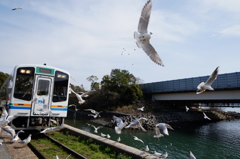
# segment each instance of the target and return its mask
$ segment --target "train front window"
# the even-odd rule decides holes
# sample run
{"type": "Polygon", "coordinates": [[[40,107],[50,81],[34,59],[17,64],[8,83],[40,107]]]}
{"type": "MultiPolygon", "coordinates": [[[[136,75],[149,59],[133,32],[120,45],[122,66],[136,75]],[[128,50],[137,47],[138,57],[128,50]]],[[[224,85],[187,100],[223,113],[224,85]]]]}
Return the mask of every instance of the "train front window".
{"type": "Polygon", "coordinates": [[[39,80],[38,85],[37,95],[48,95],[49,91],[48,93],[49,89],[49,83],[50,85],[49,81],[45,80],[39,80]]]}
{"type": "Polygon", "coordinates": [[[65,101],[67,100],[68,90],[68,82],[69,78],[68,74],[58,71],[57,70],[55,74],[54,85],[53,102],[58,102],[65,101]]]}
{"type": "Polygon", "coordinates": [[[16,78],[14,90],[14,98],[16,98],[29,101],[31,100],[32,94],[33,82],[35,69],[32,67],[22,67],[17,69],[17,73],[16,78]]]}

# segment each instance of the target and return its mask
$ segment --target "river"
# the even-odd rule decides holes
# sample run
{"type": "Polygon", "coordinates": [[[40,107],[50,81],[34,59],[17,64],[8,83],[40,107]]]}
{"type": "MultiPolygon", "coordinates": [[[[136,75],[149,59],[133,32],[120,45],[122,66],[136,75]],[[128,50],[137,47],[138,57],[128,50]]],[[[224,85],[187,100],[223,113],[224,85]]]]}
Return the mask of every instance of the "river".
{"type": "MultiPolygon", "coordinates": [[[[191,150],[197,159],[240,159],[240,120],[235,120],[233,121],[222,121],[213,123],[209,123],[204,125],[192,128],[173,130],[169,131],[170,136],[164,136],[158,140],[152,136],[156,132],[152,131],[143,132],[139,130],[130,130],[124,129],[120,135],[116,134],[114,129],[106,127],[99,129],[97,135],[100,135],[100,133],[109,134],[111,137],[111,139],[116,141],[119,136],[121,137],[121,143],[134,147],[141,150],[144,150],[146,145],[150,148],[149,153],[154,153],[154,151],[163,153],[168,152],[168,159],[189,159],[189,153],[191,150]],[[133,136],[136,136],[144,141],[144,144],[140,142],[133,139],[133,136]]],[[[72,126],[94,134],[94,129],[85,123],[90,123],[90,121],[78,120],[74,120],[70,118],[65,119],[65,123],[72,126]]],[[[91,123],[96,126],[99,125],[91,123]]]]}

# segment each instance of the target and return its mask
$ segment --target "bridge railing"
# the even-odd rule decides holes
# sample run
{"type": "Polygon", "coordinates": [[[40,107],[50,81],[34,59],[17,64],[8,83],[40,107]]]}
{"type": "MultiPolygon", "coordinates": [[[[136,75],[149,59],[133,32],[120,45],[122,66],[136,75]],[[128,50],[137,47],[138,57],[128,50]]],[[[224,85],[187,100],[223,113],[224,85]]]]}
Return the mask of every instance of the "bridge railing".
{"type": "MultiPolygon", "coordinates": [[[[141,84],[139,85],[142,87],[143,93],[157,93],[176,92],[190,92],[195,91],[197,90],[197,86],[202,82],[204,82],[210,77],[208,76],[199,76],[201,77],[196,77],[188,78],[173,80],[157,82],[141,84]]],[[[212,85],[212,87],[216,90],[236,89],[240,89],[240,72],[235,72],[233,73],[219,74],[217,79],[216,80],[212,85]]]]}

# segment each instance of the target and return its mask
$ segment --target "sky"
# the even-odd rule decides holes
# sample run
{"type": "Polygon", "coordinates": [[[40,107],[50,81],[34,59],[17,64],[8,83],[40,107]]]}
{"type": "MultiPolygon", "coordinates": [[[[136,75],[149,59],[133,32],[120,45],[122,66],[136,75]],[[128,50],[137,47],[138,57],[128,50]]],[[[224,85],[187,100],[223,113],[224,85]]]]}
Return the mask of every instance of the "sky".
{"type": "Polygon", "coordinates": [[[127,70],[136,77],[141,79],[142,83],[147,83],[210,75],[218,65],[219,67],[219,74],[239,72],[240,64],[239,60],[240,56],[240,0],[154,0],[148,28],[148,31],[153,33],[150,42],[158,53],[163,62],[164,67],[158,65],[153,62],[141,48],[138,48],[133,37],[133,33],[137,30],[139,20],[142,9],[147,0],[56,0],[52,1],[46,0],[1,0],[0,6],[0,71],[6,73],[11,73],[14,67],[19,64],[45,64],[60,68],[70,72],[71,76],[71,83],[78,86],[82,85],[88,91],[91,84],[87,79],[91,75],[97,76],[99,83],[104,75],[110,75],[112,69],[116,69],[127,70]],[[17,7],[24,9],[22,10],[11,11],[17,7]]]}

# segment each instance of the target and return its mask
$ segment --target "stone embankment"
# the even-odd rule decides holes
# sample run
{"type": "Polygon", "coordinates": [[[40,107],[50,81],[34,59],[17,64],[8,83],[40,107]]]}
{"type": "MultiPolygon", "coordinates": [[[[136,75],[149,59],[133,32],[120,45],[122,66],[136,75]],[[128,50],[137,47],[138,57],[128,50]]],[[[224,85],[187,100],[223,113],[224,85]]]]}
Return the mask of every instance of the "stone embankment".
{"type": "Polygon", "coordinates": [[[87,114],[83,112],[77,112],[79,113],[78,117],[80,116],[84,118],[84,119],[88,119],[98,124],[110,127],[114,127],[116,124],[112,117],[114,115],[121,118],[123,122],[127,122],[129,123],[134,120],[143,117],[149,119],[147,120],[142,120],[141,122],[143,127],[148,130],[152,130],[154,129],[156,124],[159,123],[167,123],[173,127],[174,129],[178,129],[182,128],[195,126],[200,125],[211,122],[219,121],[224,120],[229,120],[240,119],[240,113],[232,112],[225,112],[214,110],[213,110],[192,109],[187,112],[183,111],[179,111],[157,112],[153,112],[149,113],[141,112],[134,114],[125,114],[110,112],[102,112],[101,115],[102,118],[98,118],[96,119],[87,117],[87,114]],[[204,118],[203,111],[208,117],[212,120],[204,119],[204,118]]]}

